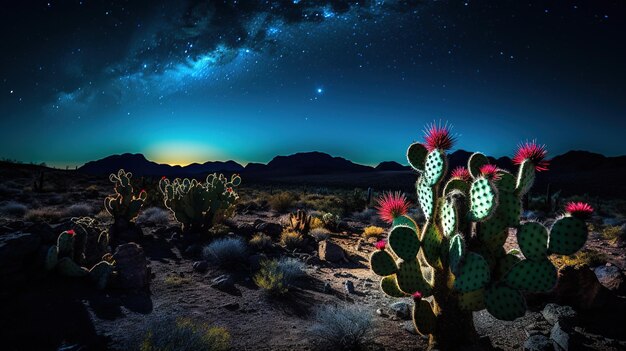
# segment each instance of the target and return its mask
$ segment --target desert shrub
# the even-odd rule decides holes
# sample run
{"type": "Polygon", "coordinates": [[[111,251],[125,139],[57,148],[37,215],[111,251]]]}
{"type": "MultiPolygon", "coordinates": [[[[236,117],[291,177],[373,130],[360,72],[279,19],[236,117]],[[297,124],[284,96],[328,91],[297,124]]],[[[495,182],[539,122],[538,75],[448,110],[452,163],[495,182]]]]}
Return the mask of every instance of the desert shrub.
{"type": "Polygon", "coordinates": [[[612,243],[614,243],[622,238],[623,239],[626,235],[626,231],[624,227],[625,226],[606,226],[602,231],[602,237],[608,241],[612,243]]]}
{"type": "Polygon", "coordinates": [[[331,230],[336,230],[340,221],[340,217],[339,216],[332,213],[325,213],[322,217],[322,222],[324,223],[324,227],[331,230]]]}
{"type": "Polygon", "coordinates": [[[137,219],[137,223],[143,224],[160,225],[165,225],[169,223],[169,212],[161,208],[157,207],[150,207],[141,212],[137,219]]]}
{"type": "Polygon", "coordinates": [[[173,275],[168,275],[164,280],[164,284],[171,286],[181,286],[190,282],[191,280],[190,278],[181,276],[176,274],[171,274],[173,275]]]}
{"type": "Polygon", "coordinates": [[[318,242],[328,239],[330,235],[330,231],[324,228],[316,228],[312,230],[311,229],[310,235],[318,242]]]}
{"type": "Polygon", "coordinates": [[[315,316],[315,322],[311,330],[312,334],[330,349],[337,350],[352,350],[361,348],[365,343],[368,333],[372,326],[372,317],[368,311],[354,306],[326,306],[319,308],[315,316]]]}
{"type": "Polygon", "coordinates": [[[323,228],[324,226],[324,224],[321,218],[313,216],[313,214],[309,214],[311,215],[310,229],[323,228]]]}
{"type": "Polygon", "coordinates": [[[265,250],[271,248],[273,244],[272,241],[271,237],[263,233],[258,233],[252,236],[252,237],[249,241],[249,245],[255,249],[258,250],[265,250]]]}
{"type": "Polygon", "coordinates": [[[343,213],[344,209],[344,203],[341,198],[333,195],[324,195],[310,194],[302,201],[302,205],[307,208],[314,209],[318,211],[325,212],[339,213],[343,213]]]}
{"type": "Polygon", "coordinates": [[[96,198],[100,196],[99,189],[100,188],[96,185],[89,185],[84,191],[84,193],[87,198],[92,198],[90,199],[96,198]]]}
{"type": "Polygon", "coordinates": [[[289,192],[280,192],[280,193],[273,195],[269,198],[268,202],[272,210],[279,212],[286,212],[293,208],[294,204],[297,199],[293,193],[289,192]]]}
{"type": "Polygon", "coordinates": [[[69,206],[66,210],[66,216],[71,217],[83,217],[88,216],[93,212],[93,208],[88,204],[84,203],[79,203],[69,206]]]}
{"type": "Polygon", "coordinates": [[[367,238],[371,238],[372,237],[377,238],[384,234],[386,230],[382,228],[377,226],[369,226],[364,229],[363,235],[367,238]]]}
{"type": "Polygon", "coordinates": [[[27,211],[24,217],[27,220],[32,222],[39,221],[44,221],[48,222],[53,221],[57,221],[62,218],[66,217],[65,211],[62,211],[53,207],[43,207],[41,208],[31,209],[27,211]]]}
{"type": "Polygon", "coordinates": [[[607,262],[607,256],[604,254],[594,250],[588,250],[584,251],[579,251],[572,255],[568,256],[556,256],[554,255],[550,256],[550,259],[557,268],[560,269],[566,266],[572,266],[577,267],[581,266],[586,265],[590,267],[595,267],[603,265],[607,262]]]}
{"type": "Polygon", "coordinates": [[[344,193],[341,199],[343,203],[343,208],[345,213],[349,213],[362,210],[366,207],[367,203],[367,194],[363,190],[359,188],[355,188],[354,191],[344,193]]]}
{"type": "Polygon", "coordinates": [[[281,243],[286,249],[292,250],[297,248],[301,248],[304,244],[304,237],[300,234],[294,231],[284,230],[281,235],[281,243]]]}
{"type": "Polygon", "coordinates": [[[362,211],[352,213],[351,217],[354,219],[363,223],[370,223],[374,224],[382,222],[381,221],[379,217],[378,217],[376,209],[372,208],[369,208],[362,211]]]}
{"type": "Polygon", "coordinates": [[[246,258],[246,252],[247,250],[245,242],[239,238],[223,238],[214,241],[204,248],[203,253],[206,260],[222,267],[233,267],[243,262],[246,258]]]}
{"type": "Polygon", "coordinates": [[[220,237],[228,235],[231,230],[232,229],[228,226],[222,223],[218,223],[214,225],[209,229],[208,230],[208,235],[211,237],[220,237]]]}
{"type": "Polygon", "coordinates": [[[293,285],[295,281],[302,277],[306,276],[305,263],[295,258],[287,257],[283,257],[278,260],[278,265],[277,267],[278,271],[282,272],[285,285],[293,285]]]}
{"type": "Polygon", "coordinates": [[[6,215],[17,217],[24,217],[28,209],[25,205],[14,201],[10,201],[0,206],[0,213],[6,215]]]}
{"type": "Polygon", "coordinates": [[[140,351],[194,351],[198,350],[215,351],[224,351],[230,349],[230,334],[226,329],[214,326],[210,326],[205,323],[197,323],[187,318],[179,318],[175,320],[169,319],[155,323],[151,326],[140,346],[140,351]]]}
{"type": "Polygon", "coordinates": [[[274,260],[265,260],[261,262],[261,269],[254,275],[253,280],[256,285],[270,295],[282,295],[288,292],[288,289],[284,282],[284,274],[278,269],[278,261],[274,260]]]}

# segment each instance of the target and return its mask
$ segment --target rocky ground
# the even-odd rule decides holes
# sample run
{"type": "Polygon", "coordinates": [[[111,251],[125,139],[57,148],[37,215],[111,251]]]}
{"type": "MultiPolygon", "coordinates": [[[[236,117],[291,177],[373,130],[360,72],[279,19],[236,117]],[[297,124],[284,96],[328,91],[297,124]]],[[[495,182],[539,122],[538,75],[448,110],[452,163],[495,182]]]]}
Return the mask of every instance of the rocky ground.
{"type": "MultiPolygon", "coordinates": [[[[316,350],[322,345],[311,333],[316,310],[321,306],[350,304],[358,306],[369,313],[374,325],[364,348],[375,350],[423,350],[427,341],[414,332],[408,311],[411,301],[386,297],[379,289],[377,276],[369,271],[367,261],[375,240],[365,240],[361,232],[368,223],[345,217],[340,230],[334,231],[322,245],[305,250],[288,251],[277,244],[281,226],[281,215],[265,208],[240,212],[229,222],[231,234],[246,237],[255,232],[265,232],[274,239],[274,248],[262,253],[250,252],[247,260],[236,267],[218,268],[180,250],[172,238],[179,226],[171,218],[167,224],[142,224],[145,237],[140,242],[149,264],[151,280],[148,288],[131,290],[110,289],[99,292],[81,281],[60,278],[42,273],[34,263],[42,254],[42,247],[67,227],[68,217],[42,221],[4,214],[0,220],[0,274],[3,280],[0,298],[0,342],[3,350],[54,350],[64,343],[70,349],[123,350],[135,348],[157,321],[173,317],[187,317],[195,321],[225,327],[232,336],[232,350],[316,350]],[[271,298],[252,281],[252,275],[264,257],[290,256],[305,262],[307,275],[286,296],[271,298]]],[[[512,322],[498,321],[484,311],[475,313],[474,318],[483,349],[514,350],[626,350],[625,314],[624,289],[624,246],[607,242],[599,233],[592,233],[587,247],[605,253],[607,264],[594,267],[594,272],[586,266],[562,270],[562,282],[551,295],[528,296],[529,310],[524,317],[512,322]]],[[[61,209],[68,207],[65,202],[54,204],[54,193],[2,195],[0,204],[13,200],[61,209]]],[[[98,182],[101,190],[92,198],[79,188],[63,195],[65,201],[83,201],[93,207],[92,215],[97,215],[106,183],[98,182]]],[[[517,247],[513,230],[506,246],[517,247]]],[[[89,185],[91,180],[80,180],[84,186],[89,185]]]]}

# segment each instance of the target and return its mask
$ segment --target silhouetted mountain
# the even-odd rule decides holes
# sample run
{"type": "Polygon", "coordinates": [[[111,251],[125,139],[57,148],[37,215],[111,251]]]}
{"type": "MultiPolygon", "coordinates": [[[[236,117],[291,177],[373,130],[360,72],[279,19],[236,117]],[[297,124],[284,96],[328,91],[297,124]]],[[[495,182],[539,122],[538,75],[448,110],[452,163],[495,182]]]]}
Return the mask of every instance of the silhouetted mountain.
{"type": "Polygon", "coordinates": [[[402,165],[394,161],[385,161],[378,164],[375,168],[376,170],[381,171],[406,171],[411,169],[411,167],[409,166],[402,165]]]}
{"type": "Polygon", "coordinates": [[[141,154],[134,154],[127,153],[120,155],[114,155],[95,161],[88,162],[77,170],[85,174],[104,175],[116,172],[121,168],[131,172],[138,176],[178,176],[182,177],[189,176],[196,176],[216,172],[224,172],[228,173],[239,172],[243,170],[243,166],[233,161],[229,161],[223,162],[219,161],[207,162],[202,164],[194,163],[184,167],[161,164],[148,160],[141,154]]]}
{"type": "Polygon", "coordinates": [[[356,164],[341,157],[334,157],[328,154],[319,152],[304,152],[286,156],[275,156],[267,165],[257,164],[248,165],[243,173],[255,176],[263,176],[265,175],[274,177],[279,176],[306,175],[352,173],[359,172],[366,172],[374,170],[373,167],[356,164]]]}

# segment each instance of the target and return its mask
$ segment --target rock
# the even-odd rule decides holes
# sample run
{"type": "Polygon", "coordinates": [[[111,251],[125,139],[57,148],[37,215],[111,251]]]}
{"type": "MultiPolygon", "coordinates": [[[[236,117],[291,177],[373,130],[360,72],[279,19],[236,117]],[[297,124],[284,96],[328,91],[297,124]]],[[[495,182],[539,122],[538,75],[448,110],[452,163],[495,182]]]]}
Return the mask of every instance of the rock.
{"type": "Polygon", "coordinates": [[[552,325],[560,322],[562,326],[563,325],[573,326],[577,316],[577,314],[572,307],[568,306],[562,306],[552,303],[548,303],[541,312],[544,318],[552,325]]]}
{"type": "Polygon", "coordinates": [[[263,222],[256,224],[254,228],[256,230],[255,231],[264,233],[272,237],[278,237],[281,235],[282,231],[282,227],[280,224],[271,222],[263,222]]]}
{"type": "Polygon", "coordinates": [[[344,260],[345,260],[345,255],[343,249],[338,245],[327,240],[322,240],[324,241],[319,242],[318,249],[319,258],[324,261],[334,262],[338,262],[344,260]]]}
{"type": "Polygon", "coordinates": [[[229,291],[234,289],[235,288],[233,279],[230,275],[224,274],[212,279],[211,287],[220,290],[225,291],[229,291]]]}
{"type": "Polygon", "coordinates": [[[207,271],[209,266],[207,261],[197,261],[193,263],[193,270],[200,273],[203,273],[207,271]]]}
{"type": "Polygon", "coordinates": [[[323,292],[328,294],[332,292],[332,288],[329,282],[326,282],[324,285],[323,292]]]}
{"type": "Polygon", "coordinates": [[[346,280],[344,284],[345,291],[349,294],[353,294],[355,291],[353,282],[350,280],[346,280]]]}
{"type": "Polygon", "coordinates": [[[18,271],[22,268],[23,264],[33,260],[31,259],[37,255],[41,240],[39,236],[31,233],[10,233],[0,236],[0,274],[5,274],[14,273],[18,271]]]}
{"type": "Polygon", "coordinates": [[[552,342],[549,338],[545,336],[540,334],[530,336],[525,342],[524,345],[524,351],[553,351],[553,346],[552,342]]]}
{"type": "Polygon", "coordinates": [[[415,335],[419,335],[415,328],[415,327],[412,321],[405,321],[402,325],[405,330],[411,334],[415,335]]]}
{"type": "Polygon", "coordinates": [[[117,287],[123,289],[139,289],[148,285],[150,277],[150,271],[148,267],[148,262],[142,248],[137,243],[127,243],[118,246],[113,254],[113,258],[115,261],[115,270],[117,274],[113,284],[117,287]]]}
{"type": "Polygon", "coordinates": [[[407,302],[403,301],[397,301],[399,302],[392,303],[389,307],[395,314],[397,317],[402,319],[407,320],[411,319],[411,308],[410,306],[407,302]]]}
{"type": "Polygon", "coordinates": [[[558,275],[559,275],[556,287],[553,289],[552,294],[559,304],[572,306],[578,309],[586,310],[602,306],[605,302],[605,296],[602,292],[603,289],[608,291],[598,280],[594,272],[585,265],[581,266],[566,266],[559,270],[558,275]]]}
{"type": "Polygon", "coordinates": [[[568,351],[570,348],[571,338],[569,333],[564,330],[558,321],[553,327],[550,334],[550,339],[552,339],[559,347],[565,351],[568,351]]]}
{"type": "Polygon", "coordinates": [[[624,295],[626,292],[626,285],[623,274],[619,268],[615,266],[607,264],[608,265],[597,267],[593,270],[600,283],[607,288],[612,291],[619,295],[624,295]]]}
{"type": "Polygon", "coordinates": [[[240,307],[240,305],[238,303],[234,302],[230,303],[228,303],[221,306],[221,307],[231,311],[235,311],[239,309],[240,307]]]}
{"type": "Polygon", "coordinates": [[[235,228],[232,228],[236,231],[235,232],[245,237],[250,236],[254,233],[255,229],[253,225],[254,224],[246,223],[236,223],[235,228]]]}

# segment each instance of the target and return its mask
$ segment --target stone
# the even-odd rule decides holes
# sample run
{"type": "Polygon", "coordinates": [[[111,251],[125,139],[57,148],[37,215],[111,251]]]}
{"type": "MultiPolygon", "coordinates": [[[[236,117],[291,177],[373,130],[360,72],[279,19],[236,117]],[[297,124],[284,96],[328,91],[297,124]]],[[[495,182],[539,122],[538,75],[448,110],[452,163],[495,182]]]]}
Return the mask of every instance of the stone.
{"type": "Polygon", "coordinates": [[[324,241],[319,242],[318,249],[318,253],[320,260],[324,261],[335,262],[339,262],[345,259],[345,255],[343,249],[338,245],[327,240],[322,240],[324,241]]]}
{"type": "Polygon", "coordinates": [[[539,334],[535,334],[526,339],[524,343],[524,351],[553,351],[553,345],[551,340],[546,336],[539,334]]]}
{"type": "Polygon", "coordinates": [[[223,305],[221,307],[231,311],[235,311],[239,309],[240,307],[240,305],[239,304],[235,302],[231,302],[223,305]]]}
{"type": "Polygon", "coordinates": [[[350,280],[346,280],[344,284],[345,291],[349,294],[353,294],[355,291],[353,282],[350,280]]]}
{"type": "Polygon", "coordinates": [[[241,235],[245,237],[251,236],[254,233],[255,229],[252,223],[237,223],[234,229],[236,233],[241,235]]]}
{"type": "Polygon", "coordinates": [[[112,285],[122,289],[139,289],[143,288],[149,284],[150,276],[150,271],[148,267],[148,261],[141,246],[135,243],[127,243],[118,246],[113,255],[113,259],[115,262],[115,270],[117,274],[112,285]]]}
{"type": "Polygon", "coordinates": [[[209,266],[207,261],[197,261],[193,263],[193,270],[200,273],[203,273],[207,271],[209,266]]]}
{"type": "Polygon", "coordinates": [[[282,231],[282,227],[280,224],[271,222],[263,222],[256,224],[254,228],[256,230],[255,231],[264,233],[272,237],[278,237],[281,235],[282,231]]]}
{"type": "Polygon", "coordinates": [[[562,349],[566,351],[570,350],[571,338],[569,333],[561,327],[561,325],[558,321],[553,327],[550,334],[550,339],[562,349]]]}
{"type": "Polygon", "coordinates": [[[565,324],[569,325],[573,325],[577,317],[577,313],[572,307],[568,306],[562,306],[552,303],[548,303],[541,312],[544,318],[552,325],[561,322],[561,325],[565,324]]]}
{"type": "Polygon", "coordinates": [[[234,282],[231,276],[226,274],[224,274],[212,279],[211,287],[220,290],[225,291],[229,291],[234,289],[234,282]]]}
{"type": "Polygon", "coordinates": [[[323,289],[323,292],[328,294],[332,292],[332,288],[329,282],[325,282],[323,289]]]}
{"type": "Polygon", "coordinates": [[[600,283],[607,288],[612,291],[619,295],[624,295],[626,292],[626,285],[624,275],[618,267],[612,265],[606,264],[608,265],[597,267],[593,270],[600,283]]]}
{"type": "Polygon", "coordinates": [[[409,304],[407,302],[403,301],[397,301],[399,302],[392,303],[389,307],[395,314],[397,317],[402,319],[407,320],[411,319],[411,308],[409,304]]]}
{"type": "Polygon", "coordinates": [[[606,290],[598,280],[594,272],[585,265],[581,266],[566,266],[560,269],[558,273],[558,280],[556,286],[551,293],[555,299],[559,304],[572,306],[580,310],[588,310],[601,306],[605,303],[602,289],[606,290]]]}
{"type": "Polygon", "coordinates": [[[402,325],[405,330],[411,334],[415,335],[419,335],[412,321],[405,321],[402,325]]]}

